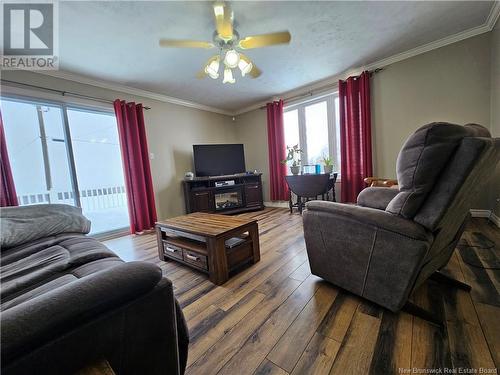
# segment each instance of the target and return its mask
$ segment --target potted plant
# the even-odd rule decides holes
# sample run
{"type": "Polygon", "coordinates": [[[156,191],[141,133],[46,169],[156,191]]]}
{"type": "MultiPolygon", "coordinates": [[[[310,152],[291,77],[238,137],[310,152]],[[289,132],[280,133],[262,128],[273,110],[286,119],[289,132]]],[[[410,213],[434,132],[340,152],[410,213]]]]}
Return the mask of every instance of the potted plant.
{"type": "Polygon", "coordinates": [[[329,156],[323,155],[324,173],[327,174],[331,174],[333,171],[333,164],[332,160],[329,156]]]}
{"type": "Polygon", "coordinates": [[[281,163],[283,164],[287,164],[288,162],[292,162],[290,166],[291,174],[295,175],[299,174],[300,170],[300,164],[301,160],[299,158],[302,151],[299,147],[300,146],[296,145],[291,147],[287,145],[287,155],[286,159],[282,160],[281,163]]]}

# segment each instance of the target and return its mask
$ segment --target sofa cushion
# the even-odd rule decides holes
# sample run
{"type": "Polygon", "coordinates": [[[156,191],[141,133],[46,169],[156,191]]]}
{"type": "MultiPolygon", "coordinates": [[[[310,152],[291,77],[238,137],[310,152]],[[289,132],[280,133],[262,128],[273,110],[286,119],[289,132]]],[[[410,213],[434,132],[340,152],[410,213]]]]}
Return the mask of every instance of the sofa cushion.
{"type": "Polygon", "coordinates": [[[116,257],[116,254],[110,250],[104,245],[92,237],[71,237],[60,242],[58,245],[64,247],[68,252],[70,257],[69,260],[69,265],[72,267],[76,267],[100,259],[116,257]]]}
{"type": "Polygon", "coordinates": [[[78,279],[123,263],[113,252],[94,238],[85,236],[90,228],[90,222],[81,214],[81,209],[69,205],[53,204],[45,204],[32,206],[0,208],[2,244],[0,269],[2,286],[0,294],[4,303],[16,299],[16,303],[8,303],[5,308],[30,299],[33,295],[37,296],[60,286],[57,280],[78,279]],[[114,260],[111,262],[94,263],[104,259],[114,260]]]}
{"type": "Polygon", "coordinates": [[[50,281],[42,283],[41,285],[33,289],[19,295],[11,298],[7,300],[2,298],[1,309],[2,311],[10,308],[44,294],[59,287],[67,284],[78,279],[73,275],[67,274],[50,281]]]}
{"type": "Polygon", "coordinates": [[[357,198],[357,205],[365,207],[369,207],[378,209],[385,210],[389,202],[397,195],[399,191],[397,189],[388,187],[369,187],[362,190],[359,194],[357,198]]]}
{"type": "Polygon", "coordinates": [[[2,250],[39,239],[63,233],[89,233],[90,229],[90,221],[83,216],[81,209],[76,207],[62,204],[44,204],[40,205],[35,205],[16,207],[6,207],[0,208],[0,246],[2,250]]]}
{"type": "Polygon", "coordinates": [[[51,277],[55,274],[63,271],[68,268],[69,260],[70,256],[67,250],[60,246],[56,245],[42,250],[27,257],[6,265],[1,265],[1,275],[0,279],[2,284],[1,292],[1,296],[8,295],[34,284],[51,277]]]}
{"type": "Polygon", "coordinates": [[[480,125],[470,124],[463,126],[441,122],[437,122],[423,126],[408,138],[398,156],[397,161],[397,176],[400,192],[388,204],[386,211],[411,219],[415,216],[446,166],[460,143],[464,137],[489,136],[489,132],[480,125]]]}
{"type": "Polygon", "coordinates": [[[13,247],[6,249],[2,249],[1,254],[1,259],[2,265],[10,264],[11,263],[27,257],[49,247],[59,244],[62,241],[66,239],[75,237],[79,237],[83,238],[84,234],[64,233],[53,236],[42,238],[26,243],[13,247]]]}
{"type": "Polygon", "coordinates": [[[79,278],[98,272],[102,270],[112,268],[125,262],[119,258],[115,257],[109,257],[111,258],[106,258],[93,261],[80,266],[72,270],[71,274],[79,278]]]}
{"type": "Polygon", "coordinates": [[[450,218],[452,222],[458,219],[457,213],[452,209],[458,205],[464,205],[468,197],[485,182],[486,178],[477,177],[483,175],[482,170],[491,171],[491,165],[483,163],[481,165],[477,165],[483,153],[490,151],[495,147],[491,145],[496,142],[489,138],[484,137],[478,138],[465,137],[461,142],[458,150],[453,156],[425,201],[413,219],[430,230],[434,231],[441,227],[446,223],[450,224],[448,219],[442,222],[447,212],[454,212],[450,218]],[[472,182],[472,186],[468,187],[472,182]]]}
{"type": "MultiPolygon", "coordinates": [[[[124,263],[117,255],[94,238],[81,235],[75,235],[61,234],[11,248],[1,253],[1,280],[2,284],[1,295],[3,300],[8,301],[20,297],[19,302],[24,298],[29,298],[35,289],[38,294],[52,289],[38,289],[42,284],[51,282],[66,275],[71,275],[72,278],[78,279],[124,263]]],[[[52,286],[56,288],[57,283],[52,286]]]]}

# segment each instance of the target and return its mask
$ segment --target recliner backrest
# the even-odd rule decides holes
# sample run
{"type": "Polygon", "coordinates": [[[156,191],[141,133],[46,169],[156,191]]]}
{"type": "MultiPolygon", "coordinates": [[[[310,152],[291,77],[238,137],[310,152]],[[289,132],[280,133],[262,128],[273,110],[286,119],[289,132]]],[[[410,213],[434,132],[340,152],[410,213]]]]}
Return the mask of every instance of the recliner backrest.
{"type": "Polygon", "coordinates": [[[441,174],[438,180],[414,218],[415,221],[433,231],[445,225],[446,217],[450,215],[455,217],[460,221],[457,225],[461,225],[461,221],[472,207],[479,191],[484,191],[488,186],[486,182],[493,173],[497,162],[500,145],[500,139],[496,139],[484,137],[465,137],[441,174]]]}
{"type": "Polygon", "coordinates": [[[487,150],[494,147],[489,131],[485,128],[476,124],[470,124],[463,126],[440,122],[426,125],[418,129],[405,143],[398,156],[397,165],[397,174],[400,191],[388,205],[386,211],[414,220],[430,230],[434,230],[450,205],[456,197],[459,189],[464,184],[487,150]]]}

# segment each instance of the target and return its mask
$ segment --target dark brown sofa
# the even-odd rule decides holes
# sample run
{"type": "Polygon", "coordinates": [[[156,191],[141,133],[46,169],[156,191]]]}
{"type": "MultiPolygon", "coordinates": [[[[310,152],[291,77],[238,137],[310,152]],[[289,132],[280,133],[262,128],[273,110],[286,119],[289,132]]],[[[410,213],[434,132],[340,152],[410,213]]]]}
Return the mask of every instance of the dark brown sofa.
{"type": "Polygon", "coordinates": [[[183,374],[187,358],[188,333],[182,312],[175,299],[172,284],[155,265],[143,262],[124,262],[97,240],[85,235],[90,230],[90,222],[81,215],[80,209],[64,205],[40,205],[0,209],[1,227],[1,359],[2,374],[72,374],[84,367],[104,359],[109,362],[116,374],[183,374]]]}
{"type": "Polygon", "coordinates": [[[306,246],[312,273],[340,287],[393,311],[398,311],[405,305],[411,293],[428,278],[447,264],[462,233],[464,221],[475,199],[476,192],[486,186],[485,182],[499,161],[500,139],[493,139],[486,128],[473,124],[463,126],[446,123],[433,123],[422,127],[409,137],[399,154],[397,162],[397,175],[399,189],[371,187],[359,193],[357,206],[327,202],[309,202],[303,217],[306,246]]]}

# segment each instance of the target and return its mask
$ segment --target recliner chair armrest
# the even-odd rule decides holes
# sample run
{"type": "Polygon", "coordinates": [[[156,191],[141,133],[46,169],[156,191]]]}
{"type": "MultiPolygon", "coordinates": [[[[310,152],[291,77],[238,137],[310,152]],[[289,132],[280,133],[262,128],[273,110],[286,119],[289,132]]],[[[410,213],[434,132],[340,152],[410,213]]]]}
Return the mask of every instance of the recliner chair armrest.
{"type": "Polygon", "coordinates": [[[2,312],[1,322],[2,326],[1,336],[2,352],[2,361],[7,362],[94,319],[107,312],[115,309],[135,299],[153,289],[162,280],[162,272],[160,268],[152,264],[141,262],[130,262],[87,276],[2,312]]]}
{"type": "Polygon", "coordinates": [[[359,194],[357,198],[357,203],[359,206],[375,208],[381,210],[385,210],[390,201],[399,193],[398,189],[387,187],[369,187],[362,190],[359,194]]]}
{"type": "Polygon", "coordinates": [[[412,221],[379,209],[346,204],[323,201],[311,201],[306,204],[307,210],[312,212],[317,211],[325,212],[335,216],[348,218],[357,221],[361,224],[369,225],[375,227],[400,234],[413,239],[428,241],[432,239],[432,234],[419,224],[412,221]]]}

